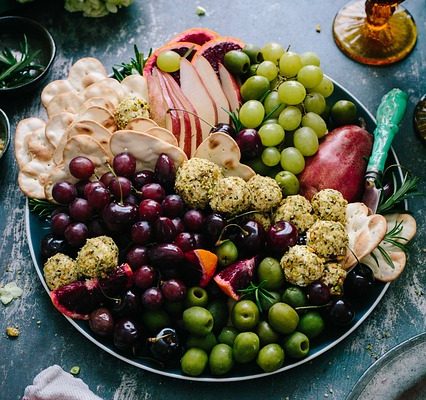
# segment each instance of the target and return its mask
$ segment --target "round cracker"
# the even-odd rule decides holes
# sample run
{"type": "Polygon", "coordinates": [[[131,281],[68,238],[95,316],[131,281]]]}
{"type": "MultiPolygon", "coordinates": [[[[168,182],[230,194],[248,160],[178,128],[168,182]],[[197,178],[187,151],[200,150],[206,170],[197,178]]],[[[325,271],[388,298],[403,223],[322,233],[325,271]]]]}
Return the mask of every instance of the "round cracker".
{"type": "Polygon", "coordinates": [[[45,130],[45,134],[47,139],[54,148],[57,148],[63,137],[66,133],[66,129],[71,125],[74,120],[74,114],[66,112],[62,112],[55,115],[51,118],[47,122],[45,130]]]}
{"type": "Polygon", "coordinates": [[[250,167],[244,164],[240,163],[241,153],[237,143],[228,135],[222,132],[214,132],[205,139],[195,151],[194,157],[206,159],[215,163],[221,167],[225,176],[235,176],[240,177],[246,181],[256,174],[250,167]]]}
{"type": "Polygon", "coordinates": [[[167,129],[156,126],[148,129],[143,132],[147,134],[148,134],[164,141],[174,146],[178,146],[178,142],[176,138],[171,131],[167,130],[167,129]]]}
{"type": "Polygon", "coordinates": [[[96,106],[101,107],[106,109],[113,114],[117,105],[118,105],[118,99],[115,95],[113,91],[110,91],[109,97],[113,100],[117,101],[116,105],[106,97],[93,97],[85,101],[79,111],[80,113],[89,108],[89,107],[96,106]]]}
{"type": "Polygon", "coordinates": [[[158,124],[150,118],[139,117],[133,119],[129,121],[125,129],[128,130],[132,130],[142,132],[144,132],[149,129],[153,127],[158,127],[158,124]]]}
{"type": "Polygon", "coordinates": [[[18,184],[22,192],[28,197],[38,199],[44,199],[46,198],[44,190],[44,186],[40,183],[36,176],[22,172],[20,171],[18,175],[18,184]]]}
{"type": "Polygon", "coordinates": [[[16,127],[14,143],[15,157],[20,168],[24,166],[26,163],[30,162],[32,158],[28,150],[28,140],[32,133],[39,129],[43,129],[46,125],[44,121],[38,118],[28,118],[20,121],[16,127]]]}
{"type": "Polygon", "coordinates": [[[85,101],[93,97],[104,97],[106,92],[113,91],[115,94],[117,99],[120,101],[125,97],[129,96],[127,90],[116,80],[112,78],[106,78],[92,84],[85,89],[82,93],[85,101]]]}
{"type": "Polygon", "coordinates": [[[104,66],[98,59],[90,57],[85,57],[87,58],[82,58],[77,61],[70,68],[68,76],[68,80],[73,87],[79,92],[80,92],[94,83],[106,78],[108,74],[104,66]]]}
{"type": "Polygon", "coordinates": [[[76,116],[75,121],[86,121],[91,120],[101,125],[105,128],[111,133],[118,129],[113,115],[113,114],[105,108],[98,106],[91,106],[86,109],[82,111],[76,116]]]}
{"type": "Polygon", "coordinates": [[[147,102],[148,102],[148,88],[146,78],[141,75],[136,74],[126,76],[121,82],[121,85],[127,90],[128,96],[135,97],[139,98],[147,102]]]}
{"type": "Polygon", "coordinates": [[[27,144],[28,148],[28,152],[32,158],[36,158],[42,161],[48,161],[52,160],[54,148],[47,139],[45,133],[45,127],[41,127],[41,128],[34,130],[28,138],[27,144]]]}
{"type": "Polygon", "coordinates": [[[180,148],[148,134],[129,130],[119,130],[112,135],[110,141],[110,148],[113,155],[114,155],[124,152],[131,152],[136,159],[137,163],[136,170],[143,170],[145,169],[153,171],[155,167],[158,157],[163,153],[169,156],[174,163],[175,168],[178,168],[188,158],[180,148]]]}
{"type": "Polygon", "coordinates": [[[48,104],[46,108],[47,113],[50,118],[57,114],[63,112],[67,112],[77,114],[82,105],[84,100],[82,96],[81,96],[75,92],[66,92],[68,93],[59,94],[52,98],[48,104]]]}
{"type": "Polygon", "coordinates": [[[76,92],[76,90],[71,84],[68,80],[56,80],[49,83],[43,90],[41,94],[41,100],[44,107],[47,108],[48,103],[57,95],[66,93],[71,92],[76,92]]]}

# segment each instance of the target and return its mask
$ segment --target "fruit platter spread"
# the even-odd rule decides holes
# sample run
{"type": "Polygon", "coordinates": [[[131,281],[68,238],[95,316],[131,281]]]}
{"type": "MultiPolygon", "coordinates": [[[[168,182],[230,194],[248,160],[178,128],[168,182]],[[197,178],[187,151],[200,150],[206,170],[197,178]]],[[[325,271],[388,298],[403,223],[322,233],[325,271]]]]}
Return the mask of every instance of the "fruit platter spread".
{"type": "Polygon", "coordinates": [[[221,379],[231,376],[256,376],[281,371],[307,357],[328,336],[340,337],[354,326],[358,304],[371,299],[374,287],[397,278],[406,264],[405,246],[417,231],[414,218],[394,208],[415,189],[415,179],[406,175],[400,188],[396,179],[383,190],[376,214],[361,201],[368,158],[372,150],[373,135],[358,125],[360,121],[356,104],[348,99],[334,99],[334,82],[323,74],[318,56],[313,51],[300,54],[272,42],[260,47],[201,28],[184,31],[144,59],[135,47],[135,58],[109,76],[99,59],[80,58],[70,69],[66,78],[49,83],[42,92],[41,101],[47,112],[47,121],[32,116],[18,123],[15,138],[15,154],[19,169],[18,185],[29,200],[29,208],[49,229],[38,245],[44,278],[54,306],[69,318],[86,321],[91,335],[122,356],[135,360],[150,360],[153,371],[179,370],[182,376],[221,379]]]}

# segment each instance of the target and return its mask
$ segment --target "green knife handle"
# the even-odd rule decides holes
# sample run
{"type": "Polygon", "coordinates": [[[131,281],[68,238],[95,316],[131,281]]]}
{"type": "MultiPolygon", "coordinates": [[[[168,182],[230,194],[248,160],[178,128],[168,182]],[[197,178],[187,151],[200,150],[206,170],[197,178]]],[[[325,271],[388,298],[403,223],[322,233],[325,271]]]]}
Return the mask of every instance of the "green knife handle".
{"type": "Polygon", "coordinates": [[[376,119],[377,123],[376,129],[374,131],[374,142],[372,151],[367,168],[367,174],[380,174],[384,168],[388,152],[394,137],[399,129],[399,125],[405,113],[408,98],[407,94],[399,89],[395,88],[383,96],[377,111],[376,119]]]}

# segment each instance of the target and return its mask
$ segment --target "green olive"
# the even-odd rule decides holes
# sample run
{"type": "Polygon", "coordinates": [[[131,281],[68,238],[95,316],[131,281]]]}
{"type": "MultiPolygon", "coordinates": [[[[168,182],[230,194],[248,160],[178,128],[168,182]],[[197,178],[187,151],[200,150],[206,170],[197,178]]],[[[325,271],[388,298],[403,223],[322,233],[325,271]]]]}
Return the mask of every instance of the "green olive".
{"type": "Polygon", "coordinates": [[[331,111],[331,116],[333,120],[336,125],[341,125],[350,124],[354,122],[357,114],[357,110],[356,106],[353,102],[346,100],[339,100],[332,106],[331,111]]]}
{"type": "Polygon", "coordinates": [[[234,327],[241,331],[248,331],[254,328],[257,324],[259,320],[259,310],[257,306],[253,301],[249,300],[239,300],[234,306],[231,312],[231,320],[234,327]]]}
{"type": "Polygon", "coordinates": [[[321,314],[315,311],[308,311],[300,317],[299,323],[297,327],[297,330],[305,334],[308,338],[312,339],[312,338],[316,337],[322,333],[325,327],[325,323],[323,318],[322,318],[321,314]]]}
{"type": "Polygon", "coordinates": [[[273,343],[277,343],[279,339],[280,335],[275,331],[273,329],[270,324],[266,321],[260,321],[256,328],[256,332],[255,332],[259,337],[260,343],[262,346],[273,343]]]}
{"type": "Polygon", "coordinates": [[[223,343],[228,345],[232,347],[236,337],[238,335],[239,331],[235,328],[231,326],[225,326],[221,331],[219,335],[218,334],[218,339],[219,343],[223,343]]]}
{"type": "Polygon", "coordinates": [[[186,374],[192,376],[198,376],[202,374],[206,367],[208,362],[208,357],[207,353],[203,350],[198,348],[189,348],[185,353],[181,359],[180,363],[182,371],[186,374]]]}
{"type": "Polygon", "coordinates": [[[211,313],[206,309],[198,306],[194,306],[187,309],[183,312],[183,324],[185,329],[190,333],[194,335],[200,336],[204,336],[211,332],[213,327],[213,317],[211,313]]]}
{"type": "Polygon", "coordinates": [[[232,347],[226,344],[222,343],[214,346],[211,351],[209,357],[209,365],[212,375],[223,375],[229,372],[232,368],[234,364],[232,347]]]}
{"type": "Polygon", "coordinates": [[[250,65],[250,59],[248,55],[244,52],[240,50],[230,50],[225,54],[224,59],[224,64],[227,69],[234,74],[239,75],[244,74],[249,71],[250,65]]]}
{"type": "Polygon", "coordinates": [[[297,326],[299,321],[299,317],[296,311],[292,307],[285,303],[280,302],[275,304],[269,309],[268,314],[268,321],[272,328],[278,332],[283,334],[287,334],[291,333],[295,330],[297,326]]]}
{"type": "Polygon", "coordinates": [[[267,345],[260,349],[256,361],[260,368],[265,372],[272,372],[277,370],[283,366],[284,360],[284,351],[281,346],[275,343],[267,345]]]}
{"type": "Polygon", "coordinates": [[[253,44],[247,43],[243,49],[243,52],[247,54],[249,57],[252,64],[256,64],[262,62],[263,58],[260,47],[257,46],[253,44]]]}
{"type": "Polygon", "coordinates": [[[233,346],[233,354],[236,361],[240,363],[247,363],[255,359],[259,351],[260,344],[259,337],[255,333],[251,332],[241,332],[236,336],[233,346]]]}
{"type": "Polygon", "coordinates": [[[213,347],[217,344],[217,340],[214,334],[210,332],[205,336],[199,336],[191,335],[187,338],[186,343],[186,347],[191,348],[189,347],[194,347],[199,348],[209,353],[213,347]]]}
{"type": "Polygon", "coordinates": [[[282,296],[282,300],[283,302],[288,304],[293,307],[302,307],[307,305],[308,303],[307,297],[303,290],[299,287],[295,286],[291,286],[287,288],[286,288],[282,296]]]}
{"type": "Polygon", "coordinates": [[[310,346],[309,342],[309,338],[304,334],[300,332],[296,331],[284,339],[283,346],[286,355],[292,358],[299,359],[304,357],[308,354],[310,346]]]}
{"type": "Polygon", "coordinates": [[[197,306],[204,307],[208,304],[208,295],[206,290],[200,287],[192,287],[188,289],[185,302],[185,306],[188,308],[193,306],[197,306]]]}

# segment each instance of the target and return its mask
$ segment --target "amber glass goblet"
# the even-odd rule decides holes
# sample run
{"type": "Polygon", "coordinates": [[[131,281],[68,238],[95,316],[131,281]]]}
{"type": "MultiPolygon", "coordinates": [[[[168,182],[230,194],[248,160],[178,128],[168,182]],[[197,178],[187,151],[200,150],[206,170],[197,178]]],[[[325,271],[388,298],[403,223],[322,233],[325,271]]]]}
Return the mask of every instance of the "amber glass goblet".
{"type": "Polygon", "coordinates": [[[335,17],[333,25],[333,33],[336,44],[349,57],[363,64],[376,65],[387,65],[398,61],[406,57],[411,51],[415,45],[417,37],[417,30],[414,20],[408,11],[401,6],[402,0],[356,0],[344,6],[335,17]]]}

